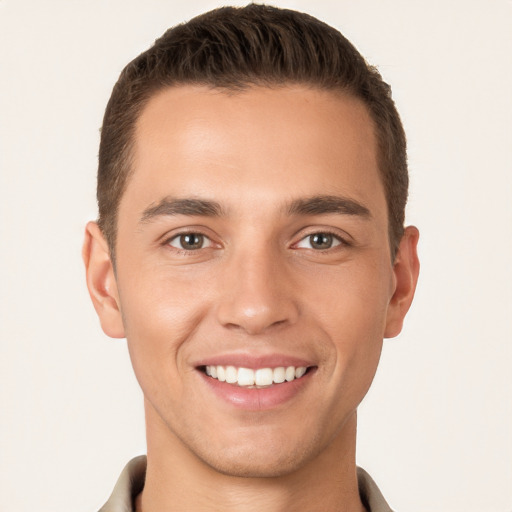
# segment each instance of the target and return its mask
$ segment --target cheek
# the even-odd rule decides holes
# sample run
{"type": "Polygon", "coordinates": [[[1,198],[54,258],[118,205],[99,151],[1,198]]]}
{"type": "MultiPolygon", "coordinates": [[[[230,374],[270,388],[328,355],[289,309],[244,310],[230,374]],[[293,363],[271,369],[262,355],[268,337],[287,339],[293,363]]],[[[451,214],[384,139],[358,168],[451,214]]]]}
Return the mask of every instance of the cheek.
{"type": "Polygon", "coordinates": [[[312,312],[312,316],[317,318],[336,339],[350,343],[350,340],[368,341],[376,337],[383,338],[387,309],[391,294],[392,271],[388,262],[378,262],[371,264],[355,264],[344,267],[334,268],[330,271],[316,276],[314,287],[309,287],[307,300],[312,312]]]}
{"type": "Polygon", "coordinates": [[[324,293],[319,293],[318,287],[307,301],[314,307],[311,311],[312,319],[316,319],[330,341],[332,362],[326,365],[332,373],[333,381],[337,383],[338,391],[345,393],[352,393],[356,399],[362,399],[373,379],[378,363],[382,347],[390,289],[391,270],[387,270],[387,261],[380,265],[352,266],[347,271],[339,270],[323,281],[324,293]]]}
{"type": "Polygon", "coordinates": [[[161,384],[179,386],[179,375],[185,370],[184,357],[187,347],[187,342],[206,313],[210,300],[204,286],[191,286],[190,279],[181,279],[175,275],[171,278],[164,276],[162,272],[156,272],[153,279],[146,273],[140,272],[139,276],[145,275],[145,279],[141,277],[126,279],[127,287],[120,286],[119,294],[128,346],[135,373],[144,391],[163,389],[161,384]]]}

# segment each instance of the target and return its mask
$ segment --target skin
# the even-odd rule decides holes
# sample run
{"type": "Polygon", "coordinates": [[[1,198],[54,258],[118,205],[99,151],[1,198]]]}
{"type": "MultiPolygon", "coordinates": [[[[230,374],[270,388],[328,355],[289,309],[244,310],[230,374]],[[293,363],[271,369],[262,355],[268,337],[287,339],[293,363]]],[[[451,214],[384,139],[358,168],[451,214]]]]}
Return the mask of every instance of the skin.
{"type": "Polygon", "coordinates": [[[416,250],[418,230],[407,227],[394,262],[390,254],[386,200],[378,169],[373,122],[361,101],[342,94],[303,87],[251,88],[236,94],[189,85],[163,90],[150,100],[137,123],[132,174],[119,206],[116,272],[110,260],[107,245],[95,222],[87,225],[84,249],[88,287],[104,331],[111,337],[127,337],[132,363],[145,397],[148,452],[146,486],[137,501],[138,510],[245,510],[364,511],[358,492],[355,467],[356,410],[374,378],[384,338],[397,335],[413,298],[419,267],[416,250]],[[280,354],[306,359],[314,370],[298,393],[281,406],[249,411],[235,407],[211,392],[196,364],[204,359],[232,353],[254,356],[280,354]],[[356,211],[330,211],[320,199],[320,206],[308,212],[289,206],[327,195],[362,207],[356,211]],[[216,202],[223,212],[171,212],[165,200],[194,199],[216,202]],[[183,233],[202,233],[204,245],[196,250],[180,247],[183,233]],[[311,234],[332,233],[332,247],[311,245],[311,234]]]}

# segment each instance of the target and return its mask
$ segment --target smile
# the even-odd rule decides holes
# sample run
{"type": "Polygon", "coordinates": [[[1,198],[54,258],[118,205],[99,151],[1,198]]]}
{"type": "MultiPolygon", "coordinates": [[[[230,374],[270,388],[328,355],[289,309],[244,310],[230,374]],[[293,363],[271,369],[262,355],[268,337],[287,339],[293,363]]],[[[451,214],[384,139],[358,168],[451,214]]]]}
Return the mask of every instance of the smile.
{"type": "Polygon", "coordinates": [[[280,384],[286,382],[291,382],[304,376],[309,368],[302,366],[297,367],[293,366],[271,368],[269,367],[254,369],[233,366],[211,365],[204,366],[205,373],[212,378],[222,382],[248,388],[265,388],[276,384],[280,384]]]}

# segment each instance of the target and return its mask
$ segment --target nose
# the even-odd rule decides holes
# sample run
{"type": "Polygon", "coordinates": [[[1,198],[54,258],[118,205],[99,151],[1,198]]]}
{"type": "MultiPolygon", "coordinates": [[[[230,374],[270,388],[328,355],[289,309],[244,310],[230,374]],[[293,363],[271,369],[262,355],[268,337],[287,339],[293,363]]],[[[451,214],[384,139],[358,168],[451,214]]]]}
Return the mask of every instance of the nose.
{"type": "Polygon", "coordinates": [[[232,257],[222,273],[219,285],[222,289],[220,300],[217,307],[217,319],[224,327],[241,330],[249,334],[261,334],[279,326],[296,323],[299,313],[298,298],[294,295],[293,275],[285,262],[270,250],[263,249],[236,255],[232,257]]]}

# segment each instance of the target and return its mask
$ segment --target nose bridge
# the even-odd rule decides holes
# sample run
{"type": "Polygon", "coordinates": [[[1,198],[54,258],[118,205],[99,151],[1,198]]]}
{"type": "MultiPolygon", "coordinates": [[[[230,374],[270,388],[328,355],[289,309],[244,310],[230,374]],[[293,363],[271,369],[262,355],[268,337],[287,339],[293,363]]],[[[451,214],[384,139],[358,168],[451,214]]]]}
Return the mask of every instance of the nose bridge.
{"type": "Polygon", "coordinates": [[[289,273],[283,257],[280,257],[279,250],[268,244],[258,246],[252,245],[244,250],[234,251],[228,258],[220,284],[222,288],[221,299],[217,308],[219,322],[226,327],[237,327],[251,334],[261,333],[271,327],[288,323],[295,323],[298,313],[298,308],[293,294],[289,293],[291,286],[289,273]]]}

